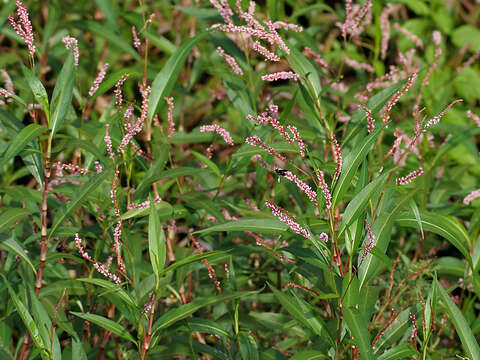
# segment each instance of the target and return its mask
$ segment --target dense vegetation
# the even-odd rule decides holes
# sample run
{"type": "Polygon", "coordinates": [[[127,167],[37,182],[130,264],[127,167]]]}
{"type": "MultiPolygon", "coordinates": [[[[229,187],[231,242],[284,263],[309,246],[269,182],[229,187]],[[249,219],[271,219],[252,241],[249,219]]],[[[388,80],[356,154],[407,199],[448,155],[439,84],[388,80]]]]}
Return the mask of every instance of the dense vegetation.
{"type": "Polygon", "coordinates": [[[24,1],[4,0],[0,8],[0,149],[0,359],[391,359],[480,359],[480,156],[480,66],[480,2],[472,0],[321,1],[267,0],[257,4],[244,0],[162,0],[150,1],[76,0],[24,1]]]}

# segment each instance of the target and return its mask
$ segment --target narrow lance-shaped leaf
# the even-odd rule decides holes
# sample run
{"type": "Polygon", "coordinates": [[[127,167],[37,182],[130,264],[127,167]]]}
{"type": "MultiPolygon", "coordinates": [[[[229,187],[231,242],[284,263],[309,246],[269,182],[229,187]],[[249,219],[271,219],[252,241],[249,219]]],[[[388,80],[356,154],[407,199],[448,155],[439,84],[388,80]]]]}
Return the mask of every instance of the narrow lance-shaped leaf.
{"type": "Polygon", "coordinates": [[[238,334],[239,349],[243,360],[259,360],[258,348],[254,337],[247,332],[243,331],[238,334]]]}
{"type": "Polygon", "coordinates": [[[34,123],[23,128],[13,140],[5,152],[0,159],[0,169],[11,159],[22,151],[32,140],[36,138],[43,133],[49,131],[44,127],[34,123]]]}
{"type": "Polygon", "coordinates": [[[152,84],[152,90],[150,94],[149,101],[148,117],[151,122],[156,112],[160,100],[168,94],[173,87],[181,69],[188,55],[194,46],[209,33],[207,32],[203,32],[188,40],[178,48],[174,54],[169,59],[165,65],[155,78],[152,84]]]}
{"type": "Polygon", "coordinates": [[[136,344],[138,343],[135,340],[121,325],[116,322],[101,316],[94,314],[74,312],[69,312],[72,314],[79,317],[91,322],[119,336],[136,344]]]}
{"type": "Polygon", "coordinates": [[[70,51],[57,80],[52,96],[51,106],[50,110],[52,114],[51,128],[52,130],[51,137],[53,137],[55,133],[60,127],[64,121],[66,115],[71,104],[73,94],[74,80],[74,60],[72,51],[70,51]]]}
{"type": "MultiPolygon", "coordinates": [[[[156,207],[152,205],[150,209],[148,232],[148,236],[149,252],[151,264],[155,275],[157,284],[159,283],[160,279],[160,275],[164,267],[166,258],[166,242],[165,235],[158,216],[156,207]]],[[[154,204],[153,196],[150,196],[150,204],[154,204]]]]}
{"type": "Polygon", "coordinates": [[[25,78],[29,86],[32,91],[36,101],[40,104],[46,115],[47,121],[49,128],[51,128],[51,115],[49,107],[49,102],[47,93],[43,85],[40,80],[36,77],[32,71],[22,64],[22,70],[25,78]]]}
{"type": "Polygon", "coordinates": [[[2,213],[0,216],[0,233],[5,231],[8,230],[9,226],[13,225],[15,222],[21,219],[26,216],[31,214],[31,211],[27,209],[23,208],[6,208],[2,213]]]}
{"type": "Polygon", "coordinates": [[[32,271],[36,274],[36,270],[34,266],[25,252],[25,251],[21,245],[16,241],[12,238],[11,237],[1,242],[0,243],[0,248],[13,253],[23,260],[31,267],[32,271]]]}
{"type": "Polygon", "coordinates": [[[469,359],[474,360],[480,360],[480,348],[478,343],[469,325],[465,319],[462,313],[455,304],[439,282],[435,280],[438,295],[441,300],[444,304],[447,310],[448,315],[450,320],[454,325],[457,333],[460,339],[464,349],[469,359]]]}

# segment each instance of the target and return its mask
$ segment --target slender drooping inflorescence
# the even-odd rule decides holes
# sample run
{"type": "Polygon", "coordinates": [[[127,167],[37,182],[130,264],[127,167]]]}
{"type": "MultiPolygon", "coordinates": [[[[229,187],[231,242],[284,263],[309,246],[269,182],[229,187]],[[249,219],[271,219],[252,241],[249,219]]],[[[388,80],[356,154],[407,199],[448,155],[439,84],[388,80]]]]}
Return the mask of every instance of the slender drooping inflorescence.
{"type": "Polygon", "coordinates": [[[353,68],[358,69],[364,70],[368,72],[373,73],[375,72],[374,68],[370,65],[365,63],[361,63],[348,57],[345,55],[344,54],[343,58],[346,64],[353,68]]]}
{"type": "Polygon", "coordinates": [[[225,59],[225,60],[229,65],[234,73],[239,75],[243,75],[243,71],[242,70],[237,63],[234,57],[231,56],[225,53],[225,51],[221,48],[223,47],[218,46],[217,49],[216,48],[218,54],[225,59]]]}
{"type": "Polygon", "coordinates": [[[317,169],[316,172],[317,179],[318,179],[320,183],[320,187],[322,190],[326,205],[327,210],[330,210],[332,206],[331,198],[331,194],[328,188],[328,186],[324,178],[324,173],[319,169],[317,169]]]}
{"type": "Polygon", "coordinates": [[[415,71],[414,73],[409,76],[407,83],[403,88],[396,93],[394,95],[387,104],[384,108],[383,123],[384,124],[386,124],[390,118],[390,113],[393,107],[398,101],[401,96],[406,92],[408,91],[415,81],[417,74],[415,71]]]}
{"type": "Polygon", "coordinates": [[[79,55],[78,42],[76,38],[68,36],[64,36],[62,39],[62,41],[65,45],[66,48],[69,49],[73,48],[74,62],[74,66],[77,67],[79,63],[79,55]]]}
{"type": "Polygon", "coordinates": [[[480,189],[476,189],[478,190],[475,190],[465,197],[463,201],[464,203],[464,204],[468,205],[469,203],[475,199],[480,197],[480,189]]]}
{"type": "Polygon", "coordinates": [[[136,27],[134,26],[132,26],[132,32],[133,44],[135,48],[139,49],[141,45],[141,43],[140,39],[139,39],[136,31],[136,27]]]}
{"type": "Polygon", "coordinates": [[[120,80],[116,83],[114,93],[115,95],[117,107],[120,109],[122,106],[123,99],[122,90],[121,88],[129,75],[130,74],[126,73],[119,79],[120,80]]]}
{"type": "Polygon", "coordinates": [[[296,175],[295,175],[289,171],[285,171],[283,174],[284,177],[289,180],[295,183],[299,189],[307,195],[311,202],[312,201],[317,206],[318,206],[317,197],[317,193],[313,190],[312,190],[310,186],[296,177],[296,175]]]}
{"type": "Polygon", "coordinates": [[[169,126],[168,133],[168,137],[170,138],[174,135],[175,131],[175,125],[173,117],[174,103],[174,98],[172,97],[166,97],[163,99],[167,102],[168,106],[168,111],[167,115],[169,126]]]}
{"type": "Polygon", "coordinates": [[[311,240],[311,237],[308,232],[289,216],[287,215],[285,210],[278,206],[272,203],[267,200],[265,203],[267,207],[271,210],[273,215],[279,219],[281,221],[287,224],[290,228],[291,229],[298,234],[300,234],[306,238],[311,240]]]}
{"type": "Polygon", "coordinates": [[[373,132],[375,127],[374,123],[374,119],[372,113],[364,104],[360,104],[361,107],[365,110],[367,117],[368,122],[367,129],[367,130],[369,134],[373,132]]]}
{"type": "Polygon", "coordinates": [[[308,47],[304,47],[304,52],[309,56],[313,58],[318,65],[322,67],[324,71],[328,72],[329,68],[329,66],[327,62],[317,53],[310,48],[308,47]]]}
{"type": "Polygon", "coordinates": [[[294,73],[290,71],[286,72],[280,72],[264,75],[260,78],[265,81],[270,81],[270,82],[279,80],[294,79],[296,82],[299,78],[299,75],[294,73]]]}
{"type": "Polygon", "coordinates": [[[305,145],[296,127],[292,125],[287,125],[287,127],[290,131],[292,134],[294,139],[297,143],[299,147],[301,157],[305,157],[305,145]]]}
{"type": "Polygon", "coordinates": [[[93,84],[89,91],[89,96],[93,96],[93,95],[98,89],[104,78],[106,74],[106,71],[109,65],[110,64],[106,63],[105,64],[102,68],[98,73],[96,78],[95,79],[93,84]]]}
{"type": "Polygon", "coordinates": [[[467,110],[466,115],[476,123],[479,128],[480,126],[480,117],[472,112],[471,110],[467,110]]]}
{"type": "Polygon", "coordinates": [[[334,147],[333,155],[334,161],[337,165],[335,172],[334,178],[337,179],[339,176],[341,172],[343,160],[342,159],[341,149],[339,144],[334,133],[332,135],[332,140],[334,147]]]}
{"type": "Polygon", "coordinates": [[[254,41],[251,46],[251,48],[257,52],[262,55],[268,60],[276,62],[280,61],[280,57],[279,57],[274,53],[270,51],[265,47],[258,42],[259,41],[254,41]]]}
{"type": "Polygon", "coordinates": [[[114,155],[113,150],[111,138],[109,134],[109,132],[110,124],[106,124],[106,128],[105,133],[104,140],[106,144],[107,151],[109,155],[109,156],[112,160],[114,159],[114,155]]]}
{"type": "Polygon", "coordinates": [[[389,17],[390,13],[392,10],[392,6],[389,2],[383,10],[380,16],[380,26],[382,31],[381,50],[381,58],[385,60],[386,57],[388,46],[390,35],[390,26],[389,17]]]}
{"type": "Polygon", "coordinates": [[[415,179],[416,178],[422,175],[424,171],[423,168],[420,167],[420,168],[414,171],[413,171],[404,177],[398,178],[396,180],[396,184],[399,185],[405,185],[409,183],[415,179]]]}
{"type": "Polygon", "coordinates": [[[459,102],[463,102],[463,99],[457,99],[452,102],[440,113],[438,115],[434,117],[426,123],[423,129],[424,132],[431,126],[436,124],[440,122],[441,118],[448,112],[453,105],[459,102]]]}
{"type": "Polygon", "coordinates": [[[397,23],[394,24],[395,29],[406,37],[410,40],[415,43],[415,44],[418,48],[423,49],[424,46],[422,40],[415,35],[409,32],[409,31],[402,27],[397,23]]]}
{"type": "Polygon", "coordinates": [[[245,231],[245,232],[256,240],[256,245],[263,247],[282,260],[288,262],[292,264],[296,264],[297,263],[293,260],[289,259],[275,251],[275,250],[265,244],[265,242],[262,238],[250,231],[245,231]]]}
{"type": "Polygon", "coordinates": [[[15,30],[16,32],[24,41],[26,43],[29,50],[30,57],[33,58],[35,51],[34,39],[32,26],[28,16],[28,12],[20,0],[16,0],[18,21],[12,15],[8,15],[8,19],[11,25],[15,30]]]}
{"type": "Polygon", "coordinates": [[[283,161],[284,161],[288,160],[283,156],[274,150],[273,148],[269,147],[262,142],[258,136],[253,136],[245,139],[246,143],[247,143],[252,146],[257,146],[257,145],[261,147],[272,155],[279,159],[283,161]]]}
{"type": "Polygon", "coordinates": [[[233,146],[234,144],[233,140],[230,135],[230,134],[226,129],[222,128],[217,124],[214,124],[210,125],[205,125],[200,127],[200,132],[215,132],[222,136],[225,142],[230,145],[233,146]]]}

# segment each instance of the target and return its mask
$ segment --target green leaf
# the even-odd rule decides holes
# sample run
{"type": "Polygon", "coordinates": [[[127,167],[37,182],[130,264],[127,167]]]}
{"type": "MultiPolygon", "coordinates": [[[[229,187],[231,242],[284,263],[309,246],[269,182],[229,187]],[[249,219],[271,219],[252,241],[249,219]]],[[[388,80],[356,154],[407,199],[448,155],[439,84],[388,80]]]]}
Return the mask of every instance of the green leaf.
{"type": "Polygon", "coordinates": [[[44,127],[34,123],[23,128],[13,140],[5,152],[1,157],[0,162],[0,169],[11,159],[22,151],[32,140],[36,138],[43,133],[49,131],[44,127]]]}
{"type": "Polygon", "coordinates": [[[303,351],[300,351],[302,352],[296,354],[292,357],[289,359],[294,360],[310,360],[325,359],[329,358],[323,352],[316,350],[307,350],[303,351]]]}
{"type": "Polygon", "coordinates": [[[462,25],[454,30],[451,37],[453,42],[457,47],[461,47],[469,45],[474,45],[472,50],[476,51],[480,49],[480,30],[474,26],[468,25],[462,25]]]}
{"type": "Polygon", "coordinates": [[[6,277],[2,274],[0,274],[2,276],[10,294],[10,298],[13,302],[16,308],[18,313],[28,330],[30,335],[34,342],[37,347],[41,349],[46,350],[46,348],[42,338],[40,334],[35,321],[30,314],[30,313],[26,307],[21,301],[18,297],[16,292],[12,288],[9,283],[6,277]]]}
{"type": "MultiPolygon", "coordinates": [[[[129,210],[121,215],[121,220],[126,220],[132,218],[142,217],[150,215],[150,208],[136,208],[129,210]]],[[[173,207],[168,203],[164,201],[160,201],[156,203],[152,206],[156,209],[157,214],[160,218],[165,217],[169,217],[173,212],[173,207]]]]}
{"type": "Polygon", "coordinates": [[[344,308],[343,315],[345,321],[351,333],[354,337],[354,341],[357,345],[362,359],[374,359],[371,349],[369,332],[364,330],[368,329],[368,324],[358,310],[352,307],[344,308]]]}
{"type": "Polygon", "coordinates": [[[335,208],[342,199],[344,195],[351,183],[356,171],[360,164],[365,158],[373,145],[373,144],[383,128],[377,127],[372,133],[368,135],[348,153],[344,160],[339,178],[334,190],[332,200],[332,207],[335,208]]]}
{"type": "Polygon", "coordinates": [[[270,288],[280,303],[296,321],[313,331],[317,335],[328,341],[332,347],[335,342],[326,325],[321,317],[315,315],[312,308],[306,303],[295,297],[290,296],[277,289],[273,285],[268,284],[270,288]]]}
{"type": "Polygon", "coordinates": [[[380,338],[376,345],[375,349],[375,353],[382,353],[384,348],[393,344],[401,338],[405,333],[410,326],[410,313],[412,312],[412,308],[408,308],[400,312],[400,313],[389,328],[385,332],[380,338]]]}
{"type": "Polygon", "coordinates": [[[247,291],[237,292],[230,294],[225,294],[213,296],[205,298],[198,298],[190,303],[182,305],[174,310],[171,310],[160,316],[154,324],[152,330],[152,334],[159,330],[166,328],[172,325],[176,322],[187,317],[195,312],[201,308],[206,306],[215,304],[219,302],[224,302],[235,299],[259,293],[261,290],[255,291],[247,291]]]}
{"type": "Polygon", "coordinates": [[[424,238],[424,234],[423,225],[421,220],[421,216],[417,205],[414,199],[411,199],[409,202],[410,207],[417,221],[417,223],[421,233],[422,239],[424,238]]]}
{"type": "Polygon", "coordinates": [[[51,114],[49,108],[49,102],[47,93],[43,85],[39,79],[35,76],[33,72],[22,64],[22,70],[25,78],[34,96],[36,101],[40,104],[45,113],[47,119],[48,127],[51,128],[51,114]]]}
{"type": "Polygon", "coordinates": [[[392,360],[407,359],[405,358],[411,359],[415,357],[413,356],[417,353],[414,348],[410,345],[405,344],[401,344],[385,352],[376,359],[381,360],[392,360]]]}
{"type": "Polygon", "coordinates": [[[121,325],[116,322],[101,316],[94,314],[74,312],[72,310],[70,313],[81,318],[91,322],[123,338],[132,342],[137,345],[136,341],[121,325]]]}
{"type": "Polygon", "coordinates": [[[107,280],[96,278],[77,278],[76,281],[84,282],[96,285],[111,291],[120,297],[127,304],[131,307],[136,308],[136,303],[129,294],[118,285],[111,282],[107,280]]]}
{"type": "Polygon", "coordinates": [[[284,223],[276,219],[267,218],[261,219],[256,218],[256,219],[243,218],[237,221],[230,221],[222,224],[215,225],[206,229],[201,230],[194,232],[197,234],[207,234],[213,232],[220,232],[225,231],[229,232],[234,231],[248,231],[264,233],[273,233],[284,232],[287,230],[288,226],[284,223]]]}
{"type": "Polygon", "coordinates": [[[22,218],[31,214],[31,211],[27,209],[23,208],[6,208],[2,213],[0,216],[0,233],[5,231],[18,220],[22,219],[22,218]]]}
{"type": "Polygon", "coordinates": [[[472,331],[464,317],[462,313],[455,304],[449,296],[441,284],[436,280],[435,281],[438,295],[441,300],[445,306],[450,320],[454,325],[457,333],[460,339],[464,349],[469,359],[474,360],[480,360],[480,348],[478,343],[472,331]]]}
{"type": "Polygon", "coordinates": [[[180,70],[193,47],[209,33],[207,32],[203,32],[191,38],[181,45],[169,59],[165,65],[155,78],[151,86],[152,90],[149,99],[148,119],[151,121],[156,113],[159,101],[169,94],[175,83],[179,74],[180,70]]]}
{"type": "Polygon", "coordinates": [[[58,77],[52,96],[50,111],[52,115],[51,124],[51,136],[52,138],[64,121],[72,101],[74,82],[74,62],[73,51],[69,51],[67,58],[58,77]]]}
{"type": "Polygon", "coordinates": [[[104,171],[103,173],[95,175],[91,178],[84,184],[80,186],[80,188],[73,199],[65,207],[65,208],[58,211],[52,226],[48,235],[49,240],[53,235],[57,229],[72,212],[77,209],[86,198],[112,174],[108,171],[104,171]]]}
{"type": "Polygon", "coordinates": [[[191,331],[196,331],[204,333],[214,334],[222,336],[227,338],[231,335],[221,327],[214,321],[200,318],[190,318],[185,320],[187,328],[191,331]]]}
{"type": "Polygon", "coordinates": [[[238,340],[240,353],[243,359],[244,360],[259,360],[258,348],[255,339],[252,335],[245,331],[241,331],[238,335],[238,340]]]}
{"type": "Polygon", "coordinates": [[[1,242],[0,243],[0,248],[13,253],[15,254],[25,261],[32,269],[35,274],[36,274],[36,270],[23,248],[18,242],[11,237],[1,242]]]}
{"type": "Polygon", "coordinates": [[[362,189],[349,203],[345,210],[342,224],[339,231],[339,237],[347,227],[351,225],[363,212],[374,195],[383,187],[386,180],[391,171],[391,169],[375,179],[362,189]]]}
{"type": "MultiPolygon", "coordinates": [[[[458,249],[465,257],[471,266],[472,262],[469,249],[470,238],[464,227],[454,217],[441,214],[425,212],[420,212],[422,227],[428,231],[431,231],[443,237],[458,249]]],[[[400,214],[396,221],[401,226],[412,227],[416,228],[418,224],[416,217],[409,212],[400,214]]]]}
{"type": "Polygon", "coordinates": [[[291,55],[290,57],[292,68],[295,72],[305,78],[307,82],[307,87],[311,91],[313,91],[312,95],[317,98],[311,99],[314,101],[319,98],[322,89],[319,76],[315,68],[309,60],[300,52],[294,47],[290,45],[291,55]]]}
{"type": "Polygon", "coordinates": [[[162,271],[162,275],[167,274],[165,273],[171,272],[185,265],[205,259],[209,259],[211,261],[215,261],[218,259],[222,259],[227,257],[231,250],[224,250],[222,251],[214,251],[206,252],[199,254],[192,255],[177,261],[172,264],[162,271]]]}
{"type": "MultiPolygon", "coordinates": [[[[158,216],[156,208],[151,205],[150,210],[148,232],[148,236],[149,252],[151,264],[158,284],[160,280],[160,275],[162,272],[165,265],[166,257],[166,241],[164,232],[158,216]]],[[[151,195],[150,200],[150,204],[154,203],[153,197],[151,195]]]]}
{"type": "Polygon", "coordinates": [[[221,177],[221,173],[218,167],[214,162],[204,155],[197,152],[193,150],[190,150],[190,151],[195,157],[201,161],[213,172],[219,177],[221,177]]]}

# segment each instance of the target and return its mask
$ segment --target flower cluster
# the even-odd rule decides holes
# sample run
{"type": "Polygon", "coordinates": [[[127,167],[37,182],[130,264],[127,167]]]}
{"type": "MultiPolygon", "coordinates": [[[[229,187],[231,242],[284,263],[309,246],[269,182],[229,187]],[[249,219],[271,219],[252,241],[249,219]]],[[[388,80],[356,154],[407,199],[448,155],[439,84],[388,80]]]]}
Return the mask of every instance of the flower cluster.
{"type": "Polygon", "coordinates": [[[69,36],[64,36],[62,39],[62,41],[65,45],[66,48],[69,49],[73,48],[74,62],[74,66],[77,67],[79,63],[79,54],[78,43],[77,39],[69,36]]]}
{"type": "Polygon", "coordinates": [[[318,179],[320,183],[320,187],[322,190],[326,205],[327,210],[330,210],[332,206],[331,197],[331,195],[327,185],[324,178],[324,174],[321,170],[317,169],[316,174],[318,179]]]}
{"type": "Polygon", "coordinates": [[[272,203],[267,200],[265,203],[267,207],[271,210],[273,215],[279,219],[281,221],[287,224],[295,233],[300,234],[306,238],[311,240],[311,237],[307,231],[303,228],[295,221],[290,217],[291,216],[286,215],[286,211],[280,207],[272,203]]]}
{"type": "Polygon", "coordinates": [[[279,72],[265,75],[260,78],[265,81],[270,81],[270,82],[279,80],[294,79],[296,82],[299,78],[299,75],[294,73],[290,71],[286,72],[279,72]]]}
{"type": "Polygon", "coordinates": [[[294,174],[289,171],[285,171],[283,175],[285,178],[295,183],[299,189],[303,192],[308,196],[310,200],[318,206],[317,195],[317,193],[313,190],[312,190],[310,186],[296,177],[294,174]]]}
{"type": "Polygon", "coordinates": [[[473,200],[480,197],[480,189],[478,189],[472,192],[464,198],[463,202],[467,205],[473,200]]]}
{"type": "Polygon", "coordinates": [[[274,150],[273,148],[269,147],[262,142],[258,136],[254,136],[246,138],[245,142],[252,146],[257,146],[257,145],[261,147],[274,156],[283,161],[286,161],[286,158],[274,150]]]}
{"type": "Polygon", "coordinates": [[[231,138],[230,133],[226,130],[222,128],[217,124],[213,124],[211,125],[205,125],[200,127],[200,132],[215,132],[222,136],[225,142],[230,145],[234,145],[233,139],[231,138]]]}
{"type": "Polygon", "coordinates": [[[168,106],[168,111],[167,116],[169,125],[168,136],[170,138],[172,137],[175,132],[175,124],[173,118],[174,102],[174,98],[172,97],[166,97],[163,99],[167,102],[168,106]]]}
{"type": "Polygon", "coordinates": [[[20,20],[16,20],[13,16],[9,15],[8,19],[11,25],[15,30],[18,35],[24,40],[27,45],[31,57],[33,58],[35,51],[34,39],[32,26],[28,16],[28,12],[20,0],[16,0],[17,10],[17,15],[20,20]]]}
{"type": "Polygon", "coordinates": [[[415,179],[423,174],[423,168],[420,167],[420,168],[410,173],[404,177],[398,178],[396,180],[396,184],[399,185],[405,185],[409,183],[415,179]]]}
{"type": "Polygon", "coordinates": [[[89,91],[89,96],[93,96],[93,94],[97,91],[105,76],[106,75],[106,71],[109,65],[110,64],[106,63],[105,64],[102,68],[98,73],[97,76],[94,81],[92,86],[89,91]]]}

